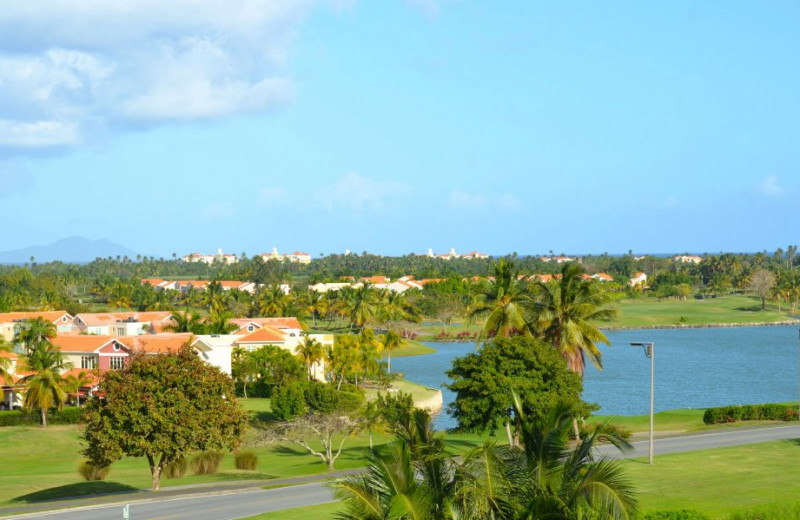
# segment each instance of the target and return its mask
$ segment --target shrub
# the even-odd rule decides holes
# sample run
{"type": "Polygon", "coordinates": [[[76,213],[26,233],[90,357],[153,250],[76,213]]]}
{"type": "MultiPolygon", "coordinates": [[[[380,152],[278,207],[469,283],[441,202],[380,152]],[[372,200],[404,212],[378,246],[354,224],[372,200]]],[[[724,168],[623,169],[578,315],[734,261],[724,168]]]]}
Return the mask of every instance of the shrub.
{"type": "Polygon", "coordinates": [[[48,414],[48,424],[77,424],[81,422],[83,411],[82,407],[68,406],[59,411],[55,410],[51,410],[48,414]]]}
{"type": "Polygon", "coordinates": [[[800,520],[800,503],[796,502],[784,503],[763,505],[755,508],[735,513],[729,517],[729,520],[800,520]]]}
{"type": "Polygon", "coordinates": [[[5,426],[16,426],[22,424],[25,416],[24,412],[17,410],[12,410],[10,411],[0,411],[0,427],[5,426]]]}
{"type": "Polygon", "coordinates": [[[191,465],[193,473],[197,475],[212,474],[217,472],[223,456],[221,452],[210,450],[199,453],[192,458],[191,465]]]}
{"type": "Polygon", "coordinates": [[[739,421],[758,420],[788,421],[797,420],[798,416],[798,412],[794,405],[772,404],[758,404],[756,405],[746,405],[742,406],[738,405],[710,408],[704,412],[703,420],[705,424],[719,424],[739,421]]]}
{"type": "Polygon", "coordinates": [[[179,478],[184,476],[187,470],[188,462],[185,457],[182,457],[166,465],[163,469],[162,475],[168,479],[172,479],[179,478]]]}
{"type": "Polygon", "coordinates": [[[654,511],[646,513],[642,518],[642,520],[711,520],[708,516],[700,512],[686,509],[682,509],[678,510],[672,510],[654,511]]]}
{"type": "Polygon", "coordinates": [[[299,383],[291,383],[286,385],[276,387],[273,392],[271,403],[272,412],[278,420],[289,420],[302,414],[306,413],[307,409],[304,386],[299,383]]]}
{"type": "Polygon", "coordinates": [[[235,465],[237,469],[244,470],[250,470],[252,471],[257,469],[258,461],[258,457],[255,452],[248,450],[244,450],[246,451],[241,451],[235,454],[235,465]]]}
{"type": "Polygon", "coordinates": [[[98,481],[105,480],[110,470],[110,466],[99,466],[95,465],[89,461],[84,461],[79,465],[78,470],[86,481],[98,481]]]}
{"type": "Polygon", "coordinates": [[[602,441],[602,434],[606,434],[615,435],[622,439],[627,440],[632,436],[631,431],[617,424],[609,422],[602,422],[604,423],[588,424],[584,424],[579,427],[579,433],[582,439],[587,435],[598,431],[598,438],[602,441]]]}

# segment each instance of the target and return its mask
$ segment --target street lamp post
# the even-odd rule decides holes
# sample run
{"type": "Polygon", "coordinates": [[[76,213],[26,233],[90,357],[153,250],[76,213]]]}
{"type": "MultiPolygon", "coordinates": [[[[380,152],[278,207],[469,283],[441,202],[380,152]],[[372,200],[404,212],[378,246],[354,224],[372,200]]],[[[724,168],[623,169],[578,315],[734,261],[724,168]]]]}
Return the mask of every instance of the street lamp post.
{"type": "Polygon", "coordinates": [[[633,342],[630,346],[643,347],[645,354],[650,360],[650,413],[649,420],[650,424],[649,439],[649,464],[653,466],[654,450],[654,342],[633,342]]]}

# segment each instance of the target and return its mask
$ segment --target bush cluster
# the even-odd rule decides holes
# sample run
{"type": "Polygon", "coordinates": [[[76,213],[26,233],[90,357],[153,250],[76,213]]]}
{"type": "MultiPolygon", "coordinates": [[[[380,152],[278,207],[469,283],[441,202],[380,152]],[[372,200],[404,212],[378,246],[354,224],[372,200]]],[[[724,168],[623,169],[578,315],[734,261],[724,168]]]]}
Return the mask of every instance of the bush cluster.
{"type": "Polygon", "coordinates": [[[188,462],[184,456],[164,466],[162,474],[165,478],[170,479],[180,478],[184,476],[187,470],[188,466],[188,462]]]}
{"type": "Polygon", "coordinates": [[[97,466],[88,461],[84,461],[79,465],[78,470],[86,481],[100,481],[105,480],[110,470],[110,466],[97,466]]]}
{"type": "Polygon", "coordinates": [[[191,462],[192,472],[197,475],[210,474],[216,473],[218,470],[224,454],[218,451],[210,450],[208,451],[201,452],[194,456],[191,462]]]}
{"type": "Polygon", "coordinates": [[[235,467],[240,470],[248,470],[253,471],[257,469],[258,463],[258,457],[256,453],[252,451],[248,450],[243,450],[235,454],[235,467]]]}
{"type": "Polygon", "coordinates": [[[596,431],[600,434],[605,434],[614,435],[622,439],[627,440],[632,436],[631,431],[615,423],[605,422],[607,423],[583,424],[579,426],[579,433],[582,439],[588,435],[596,431]]]}
{"type": "Polygon", "coordinates": [[[327,414],[338,411],[346,412],[354,410],[364,402],[364,394],[363,390],[352,385],[343,385],[338,391],[335,385],[312,381],[310,382],[298,382],[276,387],[272,395],[271,406],[273,414],[280,420],[288,420],[308,412],[323,413],[327,414]]]}
{"type": "Polygon", "coordinates": [[[707,409],[704,414],[703,418],[704,424],[717,424],[741,421],[764,420],[787,421],[796,421],[798,418],[798,411],[795,406],[791,405],[775,404],[758,404],[754,405],[734,405],[707,409]]]}
{"type": "MultiPolygon", "coordinates": [[[[19,410],[13,410],[9,411],[0,411],[0,427],[5,426],[36,425],[41,424],[41,414],[37,411],[31,412],[19,410]]],[[[76,407],[66,407],[60,411],[52,409],[47,411],[47,424],[77,424],[81,422],[82,413],[83,409],[76,407]]]]}

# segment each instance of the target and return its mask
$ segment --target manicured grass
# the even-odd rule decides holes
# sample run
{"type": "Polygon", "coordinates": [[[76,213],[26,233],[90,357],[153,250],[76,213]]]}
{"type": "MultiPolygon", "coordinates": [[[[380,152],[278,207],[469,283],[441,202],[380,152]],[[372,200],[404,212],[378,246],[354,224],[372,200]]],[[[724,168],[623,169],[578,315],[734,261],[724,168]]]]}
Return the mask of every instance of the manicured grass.
{"type": "MultiPolygon", "coordinates": [[[[680,454],[657,456],[654,467],[647,465],[645,458],[622,461],[627,476],[636,486],[642,511],[685,508],[702,511],[714,519],[759,520],[789,520],[800,517],[796,498],[800,493],[800,465],[786,462],[800,459],[800,443],[796,441],[779,441],[767,443],[680,454]]],[[[340,509],[341,504],[333,503],[320,506],[295,509],[255,516],[250,519],[269,520],[273,519],[312,520],[331,515],[340,509]]]]}
{"type": "Polygon", "coordinates": [[[323,518],[331,518],[333,514],[338,512],[342,509],[342,505],[338,502],[331,503],[314,506],[307,506],[257,515],[245,518],[241,520],[304,520],[306,519],[315,520],[323,518]]]}
{"type": "MultiPolygon", "coordinates": [[[[412,398],[416,403],[430,398],[436,394],[438,390],[405,380],[392,382],[392,387],[403,393],[411,394],[412,398]]],[[[379,393],[387,394],[387,390],[373,389],[366,389],[366,394],[368,399],[374,398],[379,393]]]]}
{"type": "Polygon", "coordinates": [[[624,461],[623,465],[630,480],[635,483],[643,510],[658,509],[686,508],[699,510],[714,518],[724,519],[737,511],[770,504],[783,504],[796,501],[800,493],[800,465],[789,462],[800,460],[800,442],[794,440],[775,442],[661,456],[656,455],[655,464],[650,466],[642,459],[624,461]]]}
{"type": "MultiPolygon", "coordinates": [[[[416,356],[430,354],[437,351],[433,348],[418,341],[412,340],[408,340],[404,346],[391,352],[391,358],[416,356]]],[[[385,360],[388,354],[384,352],[383,356],[385,360]]]]}
{"type": "MultiPolygon", "coordinates": [[[[106,482],[85,482],[76,470],[83,458],[80,453],[82,447],[77,426],[25,427],[0,427],[0,506],[101,493],[149,488],[152,482],[145,458],[126,458],[114,463],[106,482]]],[[[256,432],[250,431],[245,447],[255,452],[259,459],[258,469],[254,472],[235,469],[233,454],[224,456],[219,473],[199,476],[189,474],[179,479],[162,479],[162,487],[178,485],[241,480],[261,480],[308,475],[323,475],[328,472],[321,460],[297,446],[286,443],[278,443],[270,446],[258,445],[256,432]]],[[[347,440],[341,456],[336,460],[336,470],[363,467],[369,443],[368,432],[347,440]]],[[[450,449],[457,453],[478,445],[483,441],[478,435],[453,435],[447,441],[450,449]]],[[[247,399],[245,406],[257,413],[265,413],[269,409],[265,399],[247,399]]],[[[373,440],[376,446],[390,441],[389,435],[376,433],[373,440]]],[[[311,442],[316,449],[322,448],[315,442],[311,442]]]]}
{"type": "Polygon", "coordinates": [[[667,299],[660,301],[652,299],[632,300],[622,300],[619,305],[620,312],[617,318],[610,322],[601,324],[601,326],[620,327],[638,327],[664,325],[697,325],[731,323],[740,324],[783,321],[792,318],[786,311],[785,305],[779,313],[776,305],[768,302],[766,310],[762,311],[760,299],[750,296],[733,295],[702,300],[690,299],[685,300],[667,299]]]}

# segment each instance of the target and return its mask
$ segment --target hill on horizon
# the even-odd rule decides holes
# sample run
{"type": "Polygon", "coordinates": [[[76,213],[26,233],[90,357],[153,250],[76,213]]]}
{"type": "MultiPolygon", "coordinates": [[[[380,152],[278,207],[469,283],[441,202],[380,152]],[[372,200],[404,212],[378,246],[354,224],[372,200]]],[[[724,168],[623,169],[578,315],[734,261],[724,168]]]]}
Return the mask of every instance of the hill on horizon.
{"type": "Polygon", "coordinates": [[[61,239],[50,244],[33,246],[0,252],[0,264],[26,264],[32,256],[36,262],[46,262],[59,261],[67,263],[88,263],[99,257],[103,258],[121,256],[136,257],[137,253],[121,245],[105,239],[92,240],[84,237],[75,236],[61,239]]]}

